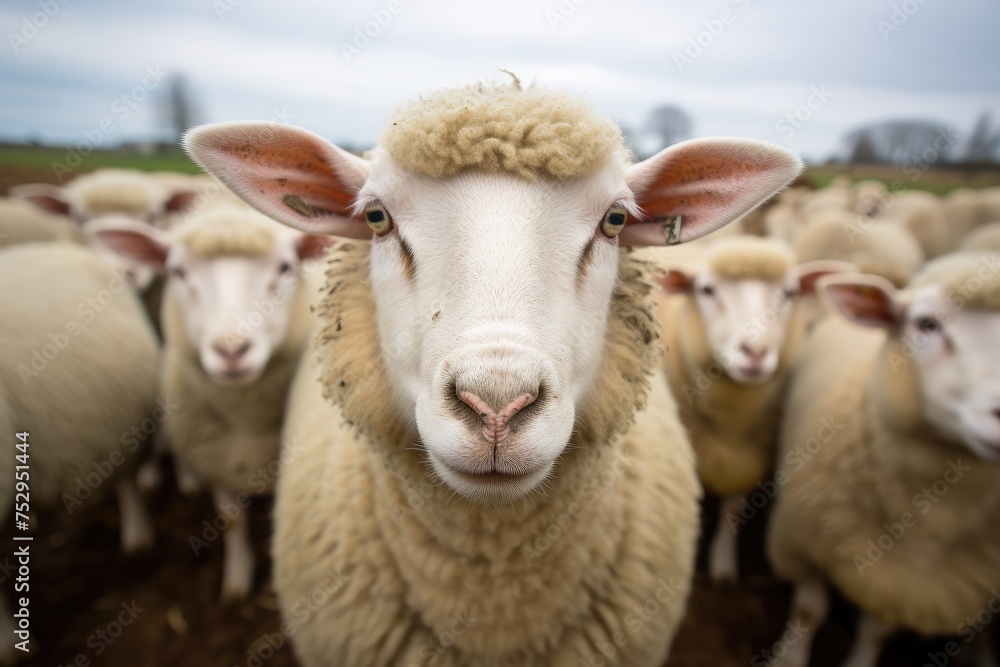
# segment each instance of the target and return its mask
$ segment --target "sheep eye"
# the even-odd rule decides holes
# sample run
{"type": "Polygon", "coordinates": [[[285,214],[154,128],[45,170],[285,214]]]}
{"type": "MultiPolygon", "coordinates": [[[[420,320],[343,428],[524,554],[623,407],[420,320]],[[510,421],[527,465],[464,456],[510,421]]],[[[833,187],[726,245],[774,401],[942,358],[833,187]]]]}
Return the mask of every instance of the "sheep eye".
{"type": "Polygon", "coordinates": [[[379,236],[383,236],[392,230],[392,219],[382,204],[376,200],[371,203],[365,208],[364,213],[365,221],[375,234],[379,236]]]}
{"type": "Polygon", "coordinates": [[[617,205],[613,205],[608,210],[603,217],[600,228],[602,233],[609,238],[613,238],[617,237],[625,226],[627,218],[627,212],[624,207],[617,205]]]}
{"type": "Polygon", "coordinates": [[[176,266],[171,269],[171,274],[177,278],[182,280],[185,278],[186,274],[185,270],[181,266],[176,266]]]}
{"type": "Polygon", "coordinates": [[[715,295],[716,291],[713,285],[706,285],[701,288],[701,293],[706,296],[711,297],[715,295]]]}
{"type": "Polygon", "coordinates": [[[916,320],[915,325],[918,330],[925,333],[932,333],[940,331],[942,327],[940,321],[932,317],[921,317],[916,320]]]}
{"type": "Polygon", "coordinates": [[[292,267],[290,263],[285,261],[279,265],[278,270],[279,274],[285,274],[291,271],[292,267]]]}
{"type": "Polygon", "coordinates": [[[798,296],[798,291],[793,289],[786,289],[784,292],[784,296],[786,300],[791,300],[798,296]]]}

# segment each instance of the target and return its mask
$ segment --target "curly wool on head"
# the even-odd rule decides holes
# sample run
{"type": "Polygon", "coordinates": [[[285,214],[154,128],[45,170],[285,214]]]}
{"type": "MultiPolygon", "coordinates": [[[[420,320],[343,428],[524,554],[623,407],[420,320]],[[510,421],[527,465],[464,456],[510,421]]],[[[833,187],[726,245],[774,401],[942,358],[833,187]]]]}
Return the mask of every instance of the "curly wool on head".
{"type": "Polygon", "coordinates": [[[996,268],[1000,262],[1000,253],[967,251],[947,255],[927,263],[910,283],[910,288],[918,288],[925,285],[941,284],[946,294],[953,294],[962,300],[963,306],[979,310],[1000,311],[1000,271],[996,268]]]}
{"type": "Polygon", "coordinates": [[[705,258],[714,273],[721,278],[733,280],[758,279],[768,281],[782,280],[796,263],[795,255],[785,244],[770,239],[750,237],[739,237],[720,241],[710,246],[705,258]]]}
{"type": "Polygon", "coordinates": [[[246,207],[234,207],[210,209],[180,224],[174,231],[177,240],[197,256],[205,259],[224,255],[263,256],[270,252],[274,245],[276,235],[282,228],[265,216],[246,207]]]}
{"type": "Polygon", "coordinates": [[[627,156],[620,130],[612,121],[594,113],[588,103],[565,92],[532,86],[524,88],[516,78],[511,84],[481,84],[441,90],[403,105],[392,114],[379,143],[393,159],[409,171],[435,178],[451,176],[468,169],[513,173],[528,179],[565,180],[585,176],[603,165],[616,151],[627,156]]]}
{"type": "Polygon", "coordinates": [[[142,173],[130,170],[104,169],[77,177],[67,186],[87,211],[92,215],[123,213],[142,216],[155,209],[168,197],[168,191],[147,179],[142,173]]]}

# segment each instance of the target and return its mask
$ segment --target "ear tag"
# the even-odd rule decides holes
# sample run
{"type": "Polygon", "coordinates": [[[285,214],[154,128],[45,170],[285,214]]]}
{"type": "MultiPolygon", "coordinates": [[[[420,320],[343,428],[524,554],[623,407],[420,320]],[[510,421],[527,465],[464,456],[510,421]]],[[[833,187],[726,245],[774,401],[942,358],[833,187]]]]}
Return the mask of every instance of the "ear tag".
{"type": "Polygon", "coordinates": [[[313,208],[297,195],[289,194],[282,199],[284,204],[298,213],[306,217],[313,217],[313,208]]]}
{"type": "Polygon", "coordinates": [[[665,241],[666,245],[676,245],[680,243],[680,235],[682,220],[682,216],[679,215],[665,221],[663,226],[665,237],[665,241]]]}

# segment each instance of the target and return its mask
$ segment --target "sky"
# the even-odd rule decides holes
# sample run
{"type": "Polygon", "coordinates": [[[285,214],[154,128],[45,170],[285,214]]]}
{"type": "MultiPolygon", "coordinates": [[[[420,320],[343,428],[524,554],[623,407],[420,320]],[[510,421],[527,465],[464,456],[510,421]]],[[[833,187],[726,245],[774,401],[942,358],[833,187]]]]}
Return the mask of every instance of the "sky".
{"type": "Polygon", "coordinates": [[[109,148],[122,142],[170,137],[160,102],[172,77],[185,77],[197,99],[199,122],[254,119],[287,122],[308,128],[344,146],[367,147],[375,143],[384,118],[398,103],[432,89],[487,80],[506,80],[501,67],[528,81],[578,92],[629,131],[639,149],[657,146],[643,125],[654,106],[678,105],[694,119],[693,136],[742,136],[774,141],[817,162],[844,151],[843,135],[858,126],[889,119],[927,119],[953,126],[963,138],[984,111],[1000,122],[1000,3],[995,0],[712,0],[684,3],[667,0],[512,0],[488,3],[453,0],[357,0],[348,4],[317,0],[184,0],[132,2],[105,0],[5,0],[0,9],[0,139],[73,145],[88,139],[109,148]]]}

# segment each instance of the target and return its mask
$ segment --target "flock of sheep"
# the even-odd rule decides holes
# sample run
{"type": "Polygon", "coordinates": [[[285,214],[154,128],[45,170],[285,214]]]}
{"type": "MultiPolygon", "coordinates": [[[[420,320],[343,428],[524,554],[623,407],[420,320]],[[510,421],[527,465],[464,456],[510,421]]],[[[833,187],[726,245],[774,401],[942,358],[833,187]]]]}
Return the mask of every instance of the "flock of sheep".
{"type": "MultiPolygon", "coordinates": [[[[1000,599],[1000,190],[958,190],[943,198],[864,182],[782,190],[798,176],[802,162],[783,149],[740,138],[693,140],[634,164],[616,126],[573,96],[516,82],[441,90],[404,105],[391,117],[376,149],[360,158],[302,129],[270,123],[222,123],[189,132],[184,148],[212,177],[102,169],[58,186],[18,185],[0,205],[0,359],[0,429],[31,434],[31,506],[75,511],[106,485],[117,492],[125,552],[151,547],[154,537],[139,489],[159,483],[161,454],[170,452],[182,491],[210,490],[224,522],[222,598],[239,599],[250,593],[256,573],[246,517],[254,495],[275,493],[273,576],[286,635],[303,665],[662,666],[685,611],[694,568],[702,488],[723,498],[707,562],[718,584],[738,578],[738,529],[772,501],[767,550],[773,569],[796,586],[789,620],[806,629],[803,638],[768,655],[772,666],[806,666],[833,586],[863,611],[848,665],[874,667],[886,638],[899,629],[956,637],[956,652],[973,643],[990,665],[989,625],[1000,599]]],[[[14,458],[0,461],[0,492],[14,506],[14,458]]],[[[13,637],[10,613],[0,609],[0,631],[13,637]]]]}

